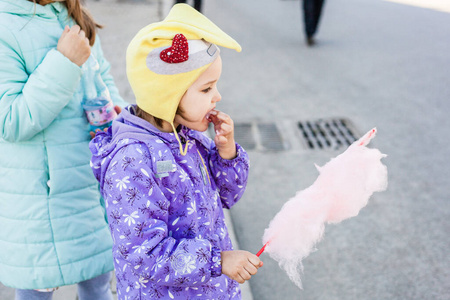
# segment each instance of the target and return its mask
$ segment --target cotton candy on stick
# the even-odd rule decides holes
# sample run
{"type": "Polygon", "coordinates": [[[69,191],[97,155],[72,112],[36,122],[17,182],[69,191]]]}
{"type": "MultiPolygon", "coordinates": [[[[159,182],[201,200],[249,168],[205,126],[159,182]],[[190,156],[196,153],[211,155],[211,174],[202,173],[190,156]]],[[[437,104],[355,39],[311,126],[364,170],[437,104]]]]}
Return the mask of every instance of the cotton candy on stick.
{"type": "Polygon", "coordinates": [[[300,273],[303,269],[302,260],[310,254],[323,236],[325,223],[338,223],[348,218],[356,216],[367,203],[371,195],[375,192],[385,190],[387,186],[387,167],[381,163],[381,159],[386,156],[376,149],[372,149],[365,147],[376,134],[376,128],[374,128],[357,141],[350,145],[346,151],[331,160],[322,167],[316,166],[320,174],[314,183],[309,187],[299,192],[286,203],[270,223],[263,236],[263,248],[257,253],[258,257],[265,250],[285,270],[290,278],[298,287],[302,288],[300,273]]]}

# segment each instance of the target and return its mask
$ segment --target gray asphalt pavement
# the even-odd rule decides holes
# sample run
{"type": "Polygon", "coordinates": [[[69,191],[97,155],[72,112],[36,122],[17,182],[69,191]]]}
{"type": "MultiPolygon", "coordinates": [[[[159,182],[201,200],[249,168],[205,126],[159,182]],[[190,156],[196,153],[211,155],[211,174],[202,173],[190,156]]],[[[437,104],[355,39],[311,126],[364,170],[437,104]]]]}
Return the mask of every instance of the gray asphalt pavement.
{"type": "Polygon", "coordinates": [[[236,122],[275,122],[291,148],[280,152],[250,151],[252,166],[248,188],[241,203],[230,211],[241,248],[256,252],[260,247],[264,230],[283,204],[298,191],[312,184],[317,175],[314,164],[322,165],[341,151],[308,150],[302,145],[296,126],[298,121],[347,117],[361,134],[377,126],[378,134],[372,145],[388,155],[384,160],[389,170],[389,189],[385,192],[376,194],[358,216],[338,224],[326,226],[324,240],[317,245],[317,250],[304,260],[303,290],[299,290],[267,255],[262,256],[266,266],[251,280],[253,298],[259,299],[450,299],[450,261],[448,257],[450,224],[449,187],[450,165],[447,160],[450,150],[446,133],[450,127],[449,113],[450,14],[377,0],[338,0],[326,2],[316,48],[307,48],[304,43],[298,1],[214,1],[206,8],[206,13],[242,44],[244,51],[239,55],[224,51],[224,70],[222,82],[223,109],[231,114],[236,122]]]}
{"type": "MultiPolygon", "coordinates": [[[[265,266],[250,281],[251,294],[246,294],[247,299],[263,300],[294,299],[319,300],[412,299],[450,299],[450,261],[448,257],[450,243],[449,164],[450,146],[446,134],[450,128],[450,119],[447,115],[450,110],[450,13],[376,0],[333,0],[325,3],[316,46],[310,48],[304,43],[299,1],[237,0],[210,0],[205,2],[204,13],[243,46],[242,54],[223,48],[223,72],[219,86],[223,100],[217,107],[232,116],[238,130],[253,129],[246,133],[236,132],[239,142],[248,146],[251,163],[250,179],[244,197],[230,212],[239,247],[255,253],[261,248],[264,230],[283,204],[298,191],[311,185],[318,174],[313,164],[322,165],[345,149],[308,149],[298,126],[298,122],[347,119],[357,137],[376,126],[379,133],[370,145],[389,155],[383,160],[389,171],[389,186],[387,191],[375,194],[357,216],[339,224],[326,226],[324,238],[317,246],[317,250],[304,260],[303,291],[298,288],[266,253],[261,256],[265,266]],[[254,137],[256,146],[253,150],[251,141],[254,137]],[[273,143],[281,146],[272,150],[273,143]]],[[[98,21],[107,26],[100,33],[105,54],[112,65],[112,71],[123,97],[132,104],[134,100],[125,75],[125,51],[130,40],[140,28],[159,19],[159,13],[168,9],[157,0],[125,1],[88,1],[88,6],[98,21]]],[[[70,287],[56,295],[58,300],[74,298],[74,290],[70,287]]],[[[12,290],[0,285],[0,300],[13,299],[12,290]]]]}

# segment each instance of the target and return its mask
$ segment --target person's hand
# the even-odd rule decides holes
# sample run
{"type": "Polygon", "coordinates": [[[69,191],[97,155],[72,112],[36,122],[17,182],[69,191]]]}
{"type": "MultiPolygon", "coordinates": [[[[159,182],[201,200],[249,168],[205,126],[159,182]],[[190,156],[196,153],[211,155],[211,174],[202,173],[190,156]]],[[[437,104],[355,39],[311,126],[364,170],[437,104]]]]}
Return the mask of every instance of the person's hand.
{"type": "Polygon", "coordinates": [[[236,157],[236,147],[234,137],[234,125],[233,121],[230,116],[218,110],[214,110],[210,112],[209,119],[214,125],[214,130],[216,134],[214,141],[221,157],[225,159],[232,159],[236,157]]]}
{"type": "Polygon", "coordinates": [[[259,268],[263,266],[262,261],[255,255],[247,251],[239,250],[232,251],[225,251],[221,252],[222,266],[222,273],[229,277],[229,278],[238,282],[241,284],[250,279],[252,275],[256,274],[259,268]]]}
{"type": "Polygon", "coordinates": [[[116,105],[115,104],[114,109],[117,115],[121,113],[122,109],[120,106],[116,105]]]}
{"type": "MultiPolygon", "coordinates": [[[[91,131],[90,132],[91,139],[92,139],[96,136],[97,132],[98,132],[102,131],[100,129],[96,129],[95,132],[91,131]]],[[[107,132],[109,127],[105,128],[102,130],[105,132],[107,132]]]]}
{"type": "Polygon", "coordinates": [[[58,42],[57,46],[57,50],[78,66],[82,65],[86,62],[90,55],[91,51],[88,38],[86,38],[85,33],[80,27],[79,25],[75,25],[71,28],[68,27],[70,26],[66,26],[58,42]]]}

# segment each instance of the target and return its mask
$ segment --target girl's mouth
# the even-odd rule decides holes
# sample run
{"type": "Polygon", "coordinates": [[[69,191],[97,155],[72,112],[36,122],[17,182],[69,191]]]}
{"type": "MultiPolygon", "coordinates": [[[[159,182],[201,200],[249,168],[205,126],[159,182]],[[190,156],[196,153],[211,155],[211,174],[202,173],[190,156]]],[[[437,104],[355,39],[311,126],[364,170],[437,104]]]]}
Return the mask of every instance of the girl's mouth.
{"type": "Polygon", "coordinates": [[[218,114],[217,113],[217,112],[214,108],[208,112],[205,116],[205,120],[206,119],[210,122],[212,122],[211,116],[214,115],[218,114]]]}

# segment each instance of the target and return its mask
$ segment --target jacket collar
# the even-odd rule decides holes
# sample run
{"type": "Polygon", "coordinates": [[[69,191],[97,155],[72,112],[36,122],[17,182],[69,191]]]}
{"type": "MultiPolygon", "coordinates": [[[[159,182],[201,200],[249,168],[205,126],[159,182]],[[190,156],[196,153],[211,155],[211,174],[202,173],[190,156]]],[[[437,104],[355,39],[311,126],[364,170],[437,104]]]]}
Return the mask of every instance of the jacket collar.
{"type": "Polygon", "coordinates": [[[36,16],[48,19],[53,19],[57,18],[62,19],[60,17],[67,18],[67,14],[64,3],[59,2],[55,2],[48,4],[44,6],[37,4],[31,1],[23,0],[0,0],[0,12],[3,12],[17,15],[28,16],[36,16]],[[64,12],[61,16],[61,12],[64,12]]]}
{"type": "MultiPolygon", "coordinates": [[[[135,111],[136,105],[131,105],[122,110],[121,114],[117,117],[113,124],[112,129],[113,136],[115,136],[123,133],[129,137],[132,138],[134,134],[149,134],[157,137],[161,140],[171,148],[179,148],[179,145],[174,133],[172,131],[171,133],[163,132],[158,129],[150,123],[135,115],[135,111]]],[[[188,140],[197,140],[203,142],[198,137],[198,133],[184,126],[180,126],[178,133],[181,139],[188,140]]]]}

